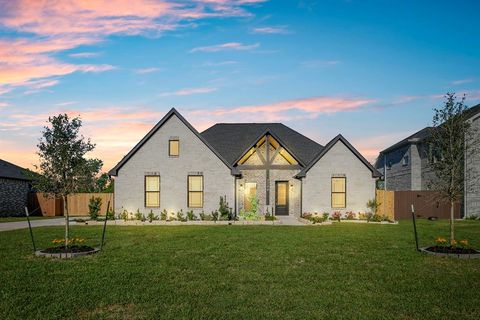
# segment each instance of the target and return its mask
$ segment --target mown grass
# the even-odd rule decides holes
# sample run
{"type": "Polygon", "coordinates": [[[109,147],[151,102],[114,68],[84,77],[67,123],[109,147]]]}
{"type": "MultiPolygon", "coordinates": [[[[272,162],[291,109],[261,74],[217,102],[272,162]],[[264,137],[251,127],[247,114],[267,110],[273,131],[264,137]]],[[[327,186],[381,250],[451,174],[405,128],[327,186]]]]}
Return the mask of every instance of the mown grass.
{"type": "MultiPolygon", "coordinates": [[[[108,227],[105,250],[97,255],[70,260],[51,260],[33,257],[27,230],[0,232],[0,319],[141,319],[145,318],[166,319],[261,319],[270,318],[293,319],[325,318],[384,319],[479,319],[480,260],[463,260],[430,256],[415,252],[411,224],[404,221],[398,225],[336,224],[329,226],[298,227],[276,226],[190,226],[166,227],[152,226],[108,227]]],[[[445,221],[419,221],[420,239],[424,245],[431,243],[436,236],[447,236],[449,224],[445,221]]],[[[480,247],[480,223],[476,221],[457,222],[458,239],[470,239],[473,245],[480,247]]],[[[85,237],[93,245],[98,245],[101,235],[101,226],[77,226],[72,228],[73,236],[85,237]]],[[[34,228],[38,243],[43,247],[48,246],[51,239],[62,237],[62,227],[34,228]]]]}

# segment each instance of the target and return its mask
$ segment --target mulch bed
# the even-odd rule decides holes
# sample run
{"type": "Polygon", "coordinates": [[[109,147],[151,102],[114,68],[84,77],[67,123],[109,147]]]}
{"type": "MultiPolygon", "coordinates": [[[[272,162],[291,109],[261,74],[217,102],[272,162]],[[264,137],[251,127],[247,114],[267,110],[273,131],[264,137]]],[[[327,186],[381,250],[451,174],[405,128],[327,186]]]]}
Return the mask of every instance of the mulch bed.
{"type": "Polygon", "coordinates": [[[95,251],[96,250],[92,247],[84,245],[79,246],[77,245],[74,245],[70,246],[66,246],[68,247],[63,246],[51,247],[40,251],[43,253],[51,254],[62,253],[79,253],[95,251]]]}
{"type": "Polygon", "coordinates": [[[448,246],[433,246],[425,248],[425,250],[436,253],[455,254],[476,254],[480,253],[476,250],[469,248],[464,248],[448,246]]]}

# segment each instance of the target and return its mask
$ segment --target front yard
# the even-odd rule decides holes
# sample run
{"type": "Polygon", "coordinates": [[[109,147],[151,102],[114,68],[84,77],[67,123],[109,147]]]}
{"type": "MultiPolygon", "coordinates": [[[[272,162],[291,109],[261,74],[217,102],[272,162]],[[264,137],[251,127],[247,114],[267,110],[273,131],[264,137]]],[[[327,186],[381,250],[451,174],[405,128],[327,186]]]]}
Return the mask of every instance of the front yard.
{"type": "MultiPolygon", "coordinates": [[[[288,318],[443,319],[478,319],[480,315],[479,293],[480,289],[480,260],[464,260],[436,257],[415,252],[411,224],[406,221],[396,225],[378,225],[338,223],[328,226],[180,226],[108,227],[105,251],[89,257],[70,260],[50,260],[32,257],[28,229],[0,233],[0,295],[0,319],[63,318],[123,319],[166,318],[238,318],[243,319],[288,318]]],[[[448,221],[419,221],[420,238],[424,245],[432,244],[436,236],[448,236],[448,221]]],[[[474,246],[480,247],[480,221],[463,221],[457,223],[458,239],[469,239],[474,246]]],[[[77,226],[72,228],[72,235],[85,238],[92,245],[99,245],[101,234],[101,226],[77,226]]],[[[40,247],[49,246],[52,239],[62,237],[63,227],[34,228],[40,247]]]]}

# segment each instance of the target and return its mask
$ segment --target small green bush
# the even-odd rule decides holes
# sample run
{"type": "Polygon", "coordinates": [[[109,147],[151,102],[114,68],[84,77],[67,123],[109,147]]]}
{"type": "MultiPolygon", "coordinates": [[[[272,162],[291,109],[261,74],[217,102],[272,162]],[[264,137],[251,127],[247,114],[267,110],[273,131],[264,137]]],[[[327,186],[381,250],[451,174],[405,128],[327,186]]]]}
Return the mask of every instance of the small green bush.
{"type": "Polygon", "coordinates": [[[135,220],[144,221],[145,218],[144,217],[143,212],[142,214],[138,208],[137,210],[134,216],[135,216],[135,220]]]}
{"type": "Polygon", "coordinates": [[[193,210],[189,210],[191,211],[187,211],[186,216],[187,214],[187,220],[191,221],[195,221],[198,220],[196,215],[194,214],[193,210]]]}
{"type": "Polygon", "coordinates": [[[115,220],[115,211],[113,209],[109,209],[106,214],[106,218],[109,220],[115,220]]]}
{"type": "Polygon", "coordinates": [[[147,217],[148,217],[148,220],[151,224],[154,220],[158,220],[159,219],[158,216],[153,213],[153,210],[150,210],[150,211],[147,217]]]}
{"type": "Polygon", "coordinates": [[[181,209],[181,210],[177,212],[177,216],[176,216],[178,221],[185,222],[187,221],[187,219],[184,214],[183,211],[183,209],[181,209]]]}
{"type": "Polygon", "coordinates": [[[202,211],[200,214],[200,219],[203,221],[213,221],[213,216],[208,214],[206,214],[202,211]]]}
{"type": "Polygon", "coordinates": [[[216,222],[217,221],[219,220],[219,212],[216,210],[211,212],[212,220],[216,222]]]}
{"type": "Polygon", "coordinates": [[[91,199],[90,197],[88,208],[89,206],[89,215],[91,220],[96,220],[98,217],[101,209],[102,199],[99,197],[92,197],[91,199]]]}
{"type": "Polygon", "coordinates": [[[164,210],[162,210],[160,214],[160,218],[162,221],[166,221],[168,216],[168,213],[165,208],[164,210]]]}
{"type": "Polygon", "coordinates": [[[128,220],[129,216],[129,212],[125,209],[124,209],[121,214],[121,219],[125,221],[126,222],[128,220]]]}

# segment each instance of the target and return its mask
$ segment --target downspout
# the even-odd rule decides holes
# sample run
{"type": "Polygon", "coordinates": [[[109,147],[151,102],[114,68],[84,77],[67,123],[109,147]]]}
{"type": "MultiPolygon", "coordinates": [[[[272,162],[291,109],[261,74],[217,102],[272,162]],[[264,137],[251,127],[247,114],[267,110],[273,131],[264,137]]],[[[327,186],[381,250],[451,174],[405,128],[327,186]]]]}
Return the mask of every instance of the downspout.
{"type": "Polygon", "coordinates": [[[300,179],[300,216],[302,219],[303,215],[303,179],[300,179]]]}
{"type": "Polygon", "coordinates": [[[237,176],[234,176],[234,209],[235,207],[234,211],[235,219],[237,216],[237,176]]]}

